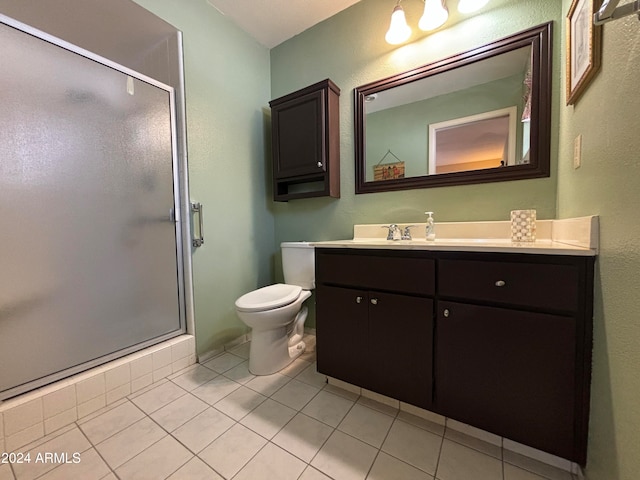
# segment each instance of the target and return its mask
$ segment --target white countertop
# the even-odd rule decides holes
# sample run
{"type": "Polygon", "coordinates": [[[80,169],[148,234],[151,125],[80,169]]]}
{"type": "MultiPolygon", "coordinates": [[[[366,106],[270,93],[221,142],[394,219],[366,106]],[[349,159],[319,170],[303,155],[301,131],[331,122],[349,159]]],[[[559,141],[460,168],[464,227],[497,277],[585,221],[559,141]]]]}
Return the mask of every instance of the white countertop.
{"type": "Polygon", "coordinates": [[[386,240],[384,225],[354,225],[354,239],[311,242],[316,248],[340,248],[373,249],[450,251],[473,252],[521,253],[532,254],[590,256],[595,256],[598,252],[598,230],[599,224],[597,215],[575,219],[553,220],[542,220],[537,222],[537,240],[533,242],[514,243],[508,238],[510,234],[510,222],[456,222],[436,223],[436,233],[437,237],[435,241],[427,241],[419,236],[419,232],[424,232],[424,224],[416,224],[411,229],[414,240],[386,240]],[[441,231],[446,237],[438,236],[441,231]],[[475,237],[474,233],[482,234],[475,237]]]}

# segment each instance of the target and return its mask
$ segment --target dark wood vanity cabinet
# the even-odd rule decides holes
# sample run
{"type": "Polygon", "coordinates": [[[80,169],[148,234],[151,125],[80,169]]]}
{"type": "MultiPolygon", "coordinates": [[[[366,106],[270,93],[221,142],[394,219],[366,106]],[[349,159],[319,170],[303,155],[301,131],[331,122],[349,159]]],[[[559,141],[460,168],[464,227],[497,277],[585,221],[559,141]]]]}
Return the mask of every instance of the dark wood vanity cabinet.
{"type": "Polygon", "coordinates": [[[318,370],[330,376],[436,412],[448,417],[581,464],[585,464],[590,391],[594,257],[497,253],[434,252],[393,250],[325,249],[316,249],[318,370]]]}
{"type": "Polygon", "coordinates": [[[339,197],[339,155],[339,100],[340,90],[331,80],[328,79],[274,100],[270,102],[272,122],[272,148],[274,201],[284,201],[299,198],[323,196],[339,197]]]}
{"type": "Polygon", "coordinates": [[[584,461],[586,434],[581,430],[587,423],[589,378],[582,378],[590,361],[592,284],[592,264],[588,258],[506,254],[483,257],[442,258],[439,262],[439,279],[436,346],[437,409],[444,415],[498,434],[507,438],[574,461],[584,461]]]}
{"type": "Polygon", "coordinates": [[[316,303],[318,370],[334,378],[425,408],[432,408],[432,371],[433,320],[434,266],[433,260],[408,257],[390,257],[366,254],[362,255],[316,250],[316,303]]]}

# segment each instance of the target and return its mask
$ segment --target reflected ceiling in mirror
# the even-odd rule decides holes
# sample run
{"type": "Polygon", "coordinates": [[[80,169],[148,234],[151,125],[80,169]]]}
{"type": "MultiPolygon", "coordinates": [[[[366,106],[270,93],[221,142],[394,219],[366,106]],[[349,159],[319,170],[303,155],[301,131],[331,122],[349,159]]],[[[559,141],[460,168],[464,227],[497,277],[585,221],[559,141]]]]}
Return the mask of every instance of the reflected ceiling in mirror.
{"type": "Polygon", "coordinates": [[[361,193],[509,180],[549,176],[551,41],[551,24],[548,23],[478,48],[428,65],[359,87],[355,89],[356,163],[356,193],[361,193]]]}

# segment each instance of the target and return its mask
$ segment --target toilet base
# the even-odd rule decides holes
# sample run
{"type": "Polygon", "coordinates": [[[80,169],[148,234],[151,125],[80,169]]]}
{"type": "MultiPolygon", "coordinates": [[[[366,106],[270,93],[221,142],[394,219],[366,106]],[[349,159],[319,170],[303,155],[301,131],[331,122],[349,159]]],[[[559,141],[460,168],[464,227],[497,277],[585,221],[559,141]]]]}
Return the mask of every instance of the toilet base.
{"type": "Polygon", "coordinates": [[[305,343],[301,340],[295,344],[289,347],[289,337],[286,336],[286,329],[279,329],[260,332],[253,331],[250,348],[249,361],[249,372],[255,375],[268,375],[276,373],[290,364],[304,352],[306,347],[305,343]]]}

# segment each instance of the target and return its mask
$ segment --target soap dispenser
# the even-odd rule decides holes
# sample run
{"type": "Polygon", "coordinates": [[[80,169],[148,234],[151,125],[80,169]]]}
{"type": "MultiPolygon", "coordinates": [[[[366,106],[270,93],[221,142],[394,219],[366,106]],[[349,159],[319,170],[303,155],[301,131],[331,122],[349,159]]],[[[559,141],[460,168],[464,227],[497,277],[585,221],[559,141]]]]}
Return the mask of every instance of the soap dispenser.
{"type": "Polygon", "coordinates": [[[428,217],[426,223],[426,240],[429,241],[435,241],[436,236],[435,231],[435,223],[433,217],[433,212],[428,211],[424,213],[429,216],[428,217]]]}

